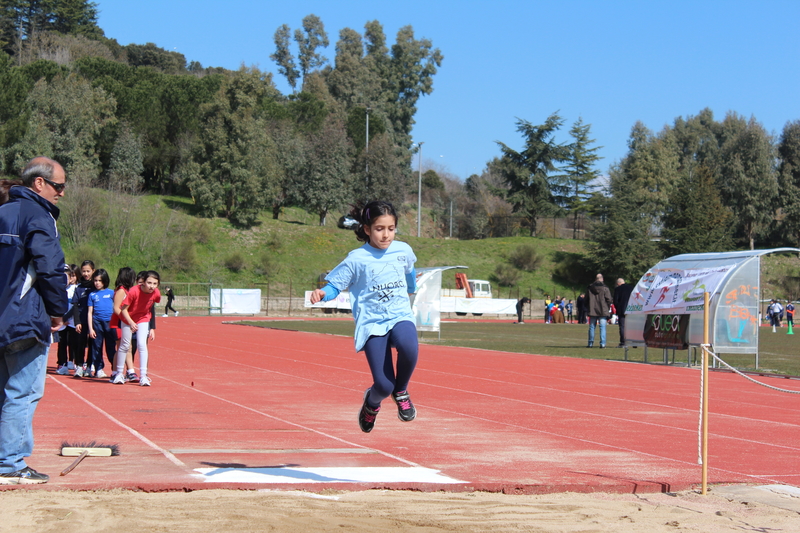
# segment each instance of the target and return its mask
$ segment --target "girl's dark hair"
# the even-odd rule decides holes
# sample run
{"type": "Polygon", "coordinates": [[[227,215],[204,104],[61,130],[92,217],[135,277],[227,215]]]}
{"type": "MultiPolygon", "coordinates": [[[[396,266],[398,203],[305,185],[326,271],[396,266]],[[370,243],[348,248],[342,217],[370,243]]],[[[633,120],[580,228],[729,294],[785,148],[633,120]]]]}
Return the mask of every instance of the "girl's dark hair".
{"type": "Polygon", "coordinates": [[[108,273],[105,269],[100,268],[94,271],[92,275],[92,282],[96,277],[100,276],[103,284],[104,289],[109,287],[110,279],[108,273]]]}
{"type": "Polygon", "coordinates": [[[95,267],[95,265],[93,261],[89,260],[85,260],[81,263],[81,267],[89,265],[93,270],[95,267]]]}
{"type": "Polygon", "coordinates": [[[17,185],[23,185],[23,182],[20,180],[0,180],[0,205],[1,205],[9,201],[10,198],[9,193],[11,187],[17,185]]]}
{"type": "Polygon", "coordinates": [[[134,270],[130,267],[123,267],[118,271],[118,275],[115,281],[115,290],[119,289],[120,287],[124,287],[126,289],[130,289],[136,282],[136,274],[134,270]]]}
{"type": "Polygon", "coordinates": [[[139,271],[136,275],[136,280],[137,284],[140,281],[144,282],[145,281],[147,277],[148,271],[139,271]]]}
{"type": "Polygon", "coordinates": [[[355,219],[359,224],[354,231],[358,240],[362,242],[369,242],[369,238],[364,229],[364,226],[371,226],[373,221],[383,215],[389,215],[393,217],[396,225],[398,217],[394,207],[391,203],[383,201],[373,201],[364,205],[360,203],[353,206],[349,214],[349,216],[355,219]]]}
{"type": "Polygon", "coordinates": [[[145,281],[149,278],[151,277],[155,279],[160,283],[160,276],[158,272],[153,270],[151,270],[145,272],[145,281]]]}

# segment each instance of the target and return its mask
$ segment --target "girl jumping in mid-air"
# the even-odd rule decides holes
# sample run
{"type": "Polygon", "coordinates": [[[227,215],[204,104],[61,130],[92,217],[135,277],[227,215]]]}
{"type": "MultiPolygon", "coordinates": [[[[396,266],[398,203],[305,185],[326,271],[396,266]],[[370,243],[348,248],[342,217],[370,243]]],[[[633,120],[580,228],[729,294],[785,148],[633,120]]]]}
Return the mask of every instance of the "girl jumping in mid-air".
{"type": "Polygon", "coordinates": [[[366,244],[349,253],[346,259],[326,276],[327,285],[312,292],[311,302],[327,301],[336,297],[341,291],[349,290],[355,324],[355,347],[357,352],[364,350],[372,374],[373,384],[366,390],[358,419],[361,430],[368,433],[372,430],[383,400],[391,395],[397,405],[399,420],[407,422],[415,419],[416,411],[408,393],[407,388],[418,359],[418,345],[415,317],[411,308],[409,295],[416,291],[415,255],[408,244],[395,240],[397,217],[394,207],[389,202],[373,201],[362,207],[355,207],[349,214],[360,223],[355,231],[357,239],[366,244]],[[396,373],[393,364],[391,349],[393,345],[397,350],[396,373]]]}

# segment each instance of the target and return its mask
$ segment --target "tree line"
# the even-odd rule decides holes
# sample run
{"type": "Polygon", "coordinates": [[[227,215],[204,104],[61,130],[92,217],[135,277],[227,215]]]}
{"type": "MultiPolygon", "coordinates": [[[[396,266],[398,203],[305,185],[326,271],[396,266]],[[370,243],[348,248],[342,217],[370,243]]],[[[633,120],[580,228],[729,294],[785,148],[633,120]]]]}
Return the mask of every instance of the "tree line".
{"type": "MultiPolygon", "coordinates": [[[[272,59],[292,91],[282,95],[269,73],[249,66],[233,71],[201,64],[150,43],[122,46],[97,27],[97,5],[85,0],[0,0],[0,171],[11,176],[33,155],[48,154],[64,163],[73,187],[100,187],[131,194],[143,190],[189,196],[203,217],[223,216],[241,227],[251,226],[265,210],[277,218],[286,206],[299,206],[318,216],[320,225],[358,199],[383,198],[409,210],[416,200],[417,174],[411,168],[411,136],[418,99],[430,94],[444,55],[427,38],[416,38],[412,26],[401,27],[391,45],[378,21],[368,21],[361,32],[347,27],[339,31],[332,59],[324,55],[332,43],[321,19],[312,13],[294,29],[285,23],[275,29],[272,59]]],[[[422,176],[425,228],[446,236],[452,212],[454,238],[479,238],[540,233],[537,221],[549,217],[571,217],[576,238],[580,217],[593,218],[589,259],[566,272],[601,271],[633,278],[664,256],[687,252],[728,250],[748,246],[800,245],[800,121],[789,122],[776,139],[755,119],[729,112],[720,122],[707,108],[695,116],[679,117],[656,134],[639,122],[632,127],[628,153],[602,176],[591,126],[579,117],[568,130],[569,142],[556,142],[566,120],[556,111],[539,124],[518,118],[516,124],[524,146],[515,151],[510,140],[497,140],[499,154],[487,163],[483,172],[463,180],[427,161],[422,176]]],[[[72,212],[66,234],[78,236],[88,226],[72,212]]]]}
{"type": "Polygon", "coordinates": [[[0,0],[0,104],[0,171],[13,176],[31,154],[48,153],[63,163],[72,181],[79,185],[152,191],[190,196],[203,216],[225,216],[240,227],[252,225],[261,211],[270,210],[277,218],[285,205],[300,206],[318,215],[322,225],[330,212],[338,212],[357,199],[381,197],[401,204],[412,187],[410,135],[419,98],[433,91],[433,78],[444,57],[428,39],[417,39],[411,26],[401,28],[391,46],[378,20],[366,23],[363,34],[347,27],[340,31],[333,63],[323,56],[320,47],[329,46],[323,22],[313,14],[305,17],[295,33],[296,55],[290,45],[288,24],[276,30],[274,59],[294,90],[285,96],[276,87],[271,74],[248,66],[235,71],[204,66],[153,44],[121,46],[96,26],[96,4],[82,0],[40,1],[0,0]]]}

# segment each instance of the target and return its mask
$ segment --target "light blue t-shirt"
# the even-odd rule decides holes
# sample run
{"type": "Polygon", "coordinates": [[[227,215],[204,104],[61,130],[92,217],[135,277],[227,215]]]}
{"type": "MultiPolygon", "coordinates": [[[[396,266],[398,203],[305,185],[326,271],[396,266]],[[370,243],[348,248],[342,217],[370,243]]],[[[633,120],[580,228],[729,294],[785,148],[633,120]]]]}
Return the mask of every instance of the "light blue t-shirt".
{"type": "MultiPolygon", "coordinates": [[[[406,320],[415,323],[415,318],[411,309],[408,283],[405,276],[413,271],[416,257],[408,244],[394,240],[386,250],[376,249],[368,243],[348,254],[347,258],[330,272],[326,277],[326,281],[339,291],[349,290],[351,305],[356,326],[355,331],[355,347],[357,352],[362,350],[368,338],[373,335],[380,336],[387,334],[397,323],[406,320]]],[[[416,289],[411,287],[412,292],[416,289]]]]}

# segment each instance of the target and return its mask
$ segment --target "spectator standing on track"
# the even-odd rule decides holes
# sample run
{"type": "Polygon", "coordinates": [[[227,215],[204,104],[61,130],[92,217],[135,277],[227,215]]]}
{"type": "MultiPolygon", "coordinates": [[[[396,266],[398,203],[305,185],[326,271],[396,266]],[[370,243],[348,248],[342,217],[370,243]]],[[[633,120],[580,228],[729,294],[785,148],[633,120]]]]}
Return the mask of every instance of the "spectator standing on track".
{"type": "Polygon", "coordinates": [[[586,305],[585,294],[581,293],[578,297],[576,303],[578,324],[586,324],[586,305]]]}
{"type": "MultiPolygon", "coordinates": [[[[120,320],[122,335],[119,351],[125,354],[130,347],[132,335],[136,335],[140,361],[139,384],[143,386],[151,386],[151,380],[148,375],[149,354],[148,350],[147,339],[150,332],[150,320],[155,304],[159,303],[161,299],[159,289],[160,277],[157,271],[147,271],[144,283],[140,285],[135,285],[130,289],[121,306],[120,320]]],[[[113,384],[124,384],[124,359],[120,358],[116,362],[116,374],[113,384]]]]}
{"type": "Polygon", "coordinates": [[[88,325],[88,298],[90,293],[93,289],[92,275],[95,269],[94,261],[89,260],[84,260],[81,265],[80,270],[81,280],[76,288],[73,298],[73,304],[76,315],[76,323],[75,328],[77,337],[76,342],[76,353],[74,363],[76,367],[74,375],[75,378],[88,377],[91,375],[90,357],[87,357],[87,348],[91,349],[88,339],[89,328],[88,325]]]}
{"type": "Polygon", "coordinates": [[[626,315],[625,313],[628,301],[633,289],[632,285],[626,283],[622,277],[617,280],[613,298],[613,304],[615,308],[618,319],[619,329],[619,336],[620,340],[618,348],[622,348],[625,347],[625,321],[626,315]]]}
{"type": "MultiPolygon", "coordinates": [[[[148,343],[155,340],[156,321],[156,316],[157,312],[155,303],[154,302],[151,312],[149,324],[149,329],[146,342],[148,343]]],[[[133,361],[136,355],[138,347],[138,343],[137,336],[133,334],[131,342],[131,365],[128,369],[133,369],[133,361]]],[[[140,271],[136,276],[136,284],[140,286],[144,284],[149,271],[140,271]]],[[[132,379],[128,380],[134,381],[138,379],[134,372],[132,379]]]]}
{"type": "MultiPolygon", "coordinates": [[[[132,267],[123,267],[118,270],[118,275],[115,281],[115,288],[113,304],[114,312],[111,321],[111,326],[115,331],[120,332],[120,320],[121,306],[130,289],[136,282],[136,274],[132,267]]],[[[127,369],[125,377],[126,381],[138,381],[138,377],[134,371],[133,360],[133,355],[131,349],[123,353],[119,350],[121,332],[117,335],[118,340],[116,350],[115,360],[121,357],[125,359],[125,366],[127,369]]],[[[113,383],[117,374],[116,366],[115,364],[111,376],[111,382],[113,383]]]]}
{"type": "Polygon", "coordinates": [[[574,307],[573,300],[569,300],[567,304],[566,303],[565,308],[567,315],[567,322],[571,324],[572,322],[573,324],[573,315],[574,307]]]}
{"type": "Polygon", "coordinates": [[[113,368],[115,355],[117,337],[116,330],[111,328],[111,321],[114,310],[113,301],[115,292],[108,288],[110,279],[106,270],[101,268],[94,272],[92,278],[95,290],[88,295],[88,314],[89,336],[92,340],[89,364],[94,367],[94,377],[99,378],[108,377],[104,371],[103,348],[104,347],[111,368],[113,368]]]}
{"type": "Polygon", "coordinates": [[[64,195],[66,176],[63,167],[51,158],[35,157],[21,172],[22,185],[11,187],[8,192],[9,201],[0,206],[0,234],[2,238],[0,249],[0,391],[0,484],[36,484],[49,482],[49,476],[35,471],[24,460],[31,455],[34,447],[33,420],[34,412],[44,392],[47,358],[53,332],[59,329],[68,308],[66,289],[65,260],[56,225],[59,213],[56,203],[64,195]]]}
{"type": "Polygon", "coordinates": [[[790,300],[787,300],[787,303],[785,309],[786,309],[787,325],[789,327],[793,327],[793,320],[795,307],[790,300]]]}
{"type": "Polygon", "coordinates": [[[550,321],[551,301],[549,295],[545,294],[544,305],[545,305],[544,322],[546,323],[550,323],[550,321]]]}
{"type": "Polygon", "coordinates": [[[355,206],[349,214],[360,223],[355,231],[357,239],[365,244],[349,253],[346,259],[326,276],[327,285],[310,293],[312,303],[334,299],[341,291],[349,290],[355,324],[355,346],[357,353],[364,349],[374,383],[366,390],[358,418],[360,429],[367,434],[372,430],[383,400],[391,395],[398,408],[398,418],[406,423],[415,419],[416,411],[407,389],[418,359],[418,343],[415,317],[411,309],[409,295],[416,291],[415,255],[408,244],[395,240],[397,220],[395,208],[389,202],[373,201],[364,206],[355,206]],[[392,345],[397,349],[396,372],[392,362],[392,345]]]}
{"type": "Polygon", "coordinates": [[[165,292],[167,300],[163,317],[168,317],[169,310],[172,310],[175,317],[179,316],[179,312],[175,310],[172,306],[172,304],[175,298],[174,294],[171,287],[166,287],[165,292]]]}
{"type": "Polygon", "coordinates": [[[524,324],[523,315],[524,305],[531,302],[530,298],[524,297],[517,302],[516,307],[517,315],[518,319],[517,324],[524,324]]]}
{"type": "Polygon", "coordinates": [[[77,334],[74,327],[75,323],[74,319],[75,315],[72,300],[77,284],[77,273],[73,265],[66,268],[66,273],[68,280],[67,297],[70,304],[67,312],[63,317],[63,322],[62,326],[58,331],[57,369],[56,373],[60,375],[69,375],[70,365],[74,366],[74,359],[76,355],[77,341],[77,334]]]}
{"type": "Polygon", "coordinates": [[[595,335],[595,327],[599,321],[600,327],[600,348],[605,348],[606,342],[606,325],[612,303],[610,291],[604,283],[602,274],[597,274],[595,282],[590,285],[586,294],[586,306],[589,319],[588,341],[587,348],[593,347],[595,335]]]}

